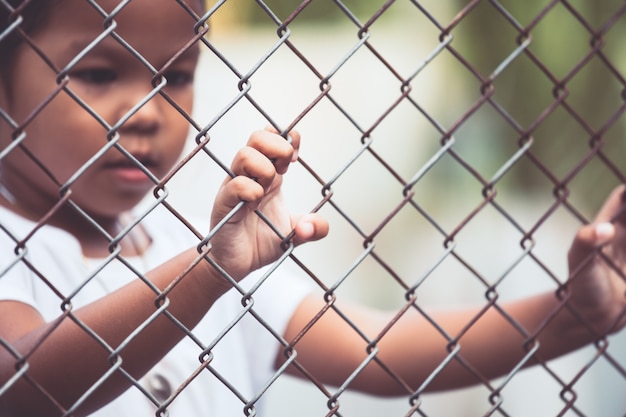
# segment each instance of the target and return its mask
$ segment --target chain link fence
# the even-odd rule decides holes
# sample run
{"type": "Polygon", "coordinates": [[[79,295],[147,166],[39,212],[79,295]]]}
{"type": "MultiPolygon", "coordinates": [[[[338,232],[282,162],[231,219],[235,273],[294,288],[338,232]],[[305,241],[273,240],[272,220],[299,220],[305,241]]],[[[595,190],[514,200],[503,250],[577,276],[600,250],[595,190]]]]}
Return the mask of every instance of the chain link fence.
{"type": "MultiPolygon", "coordinates": [[[[97,155],[58,187],[60,201],[23,236],[13,235],[10,224],[1,224],[3,238],[13,240],[14,252],[5,254],[3,275],[25,263],[57,301],[59,320],[73,320],[110,354],[110,367],[74,404],[61,404],[29,375],[29,359],[55,332],[54,325],[31,352],[22,352],[2,338],[0,348],[11,354],[16,373],[0,385],[0,397],[11,395],[11,388],[23,378],[56,405],[60,415],[70,415],[113,373],[122,373],[134,390],[154,405],[156,415],[166,415],[189,388],[199,384],[200,373],[220,387],[210,393],[231,397],[241,415],[256,415],[263,400],[267,416],[447,416],[451,415],[542,416],[622,416],[626,411],[626,342],[623,335],[601,335],[596,343],[549,363],[534,355],[536,347],[531,336],[505,311],[501,316],[526,339],[525,356],[501,378],[491,381],[464,360],[459,338],[489,310],[502,302],[547,290],[557,291],[567,278],[566,251],[578,226],[588,223],[609,191],[623,181],[624,128],[626,4],[620,1],[384,1],[307,0],[302,2],[226,0],[208,3],[203,15],[182,1],[175,2],[189,14],[188,48],[199,45],[201,52],[196,84],[196,102],[193,114],[186,114],[158,82],[122,119],[110,124],[68,88],[67,70],[81,61],[101,39],[96,39],[62,69],[50,64],[58,85],[22,120],[0,108],[1,122],[10,127],[12,141],[0,152],[0,159],[25,147],[30,125],[59,94],[69,94],[86,115],[102,123],[108,142],[103,151],[118,146],[120,127],[155,96],[165,97],[187,122],[192,135],[180,161],[164,178],[153,178],[154,192],[142,202],[136,218],[117,237],[101,232],[109,240],[112,254],[72,288],[57,288],[54,278],[28,262],[29,243],[59,206],[69,204],[97,229],[100,225],[72,200],[72,186],[101,155],[97,155]],[[254,130],[268,124],[286,136],[293,128],[303,135],[299,159],[285,178],[285,199],[295,212],[318,212],[330,221],[331,234],[320,242],[286,250],[285,255],[248,286],[236,285],[235,298],[240,308],[206,339],[180,324],[184,337],[195,345],[192,372],[175,381],[140,380],[123,371],[124,348],[162,314],[177,322],[167,310],[168,291],[154,289],[157,309],[120,346],[111,346],[73,314],[73,301],[93,284],[100,270],[121,263],[134,278],[151,285],[138,267],[124,260],[115,247],[121,238],[158,209],[175,218],[203,244],[210,239],[203,220],[235,153],[254,130]],[[305,327],[296,340],[286,340],[253,303],[258,292],[274,291],[278,300],[289,299],[277,277],[285,270],[302,278],[324,305],[310,325],[329,310],[343,317],[347,329],[363,339],[364,359],[338,387],[324,385],[311,370],[299,367],[295,354],[254,392],[230,379],[228,370],[214,365],[217,349],[229,332],[247,318],[290,356],[309,329],[305,327]],[[441,363],[419,387],[409,386],[377,357],[377,345],[408,310],[427,318],[448,346],[441,363]],[[377,362],[406,393],[392,400],[352,392],[351,385],[365,366],[377,362]],[[346,299],[391,312],[393,318],[378,335],[366,335],[341,306],[346,299]],[[450,361],[462,362],[476,383],[473,387],[439,393],[427,393],[430,384],[450,361]],[[478,312],[458,334],[450,334],[431,318],[440,307],[477,306],[478,312]],[[299,380],[286,374],[287,366],[298,366],[299,380]],[[531,359],[538,362],[533,368],[521,369],[531,359]]],[[[124,43],[113,23],[129,2],[122,1],[113,12],[105,12],[96,0],[84,0],[102,15],[102,35],[124,43]]],[[[0,0],[0,9],[8,10],[10,24],[0,35],[0,45],[21,34],[22,6],[0,0]]],[[[155,68],[130,45],[126,50],[158,79],[166,68],[155,68]]],[[[33,42],[28,44],[45,61],[47,52],[33,42]]]]}

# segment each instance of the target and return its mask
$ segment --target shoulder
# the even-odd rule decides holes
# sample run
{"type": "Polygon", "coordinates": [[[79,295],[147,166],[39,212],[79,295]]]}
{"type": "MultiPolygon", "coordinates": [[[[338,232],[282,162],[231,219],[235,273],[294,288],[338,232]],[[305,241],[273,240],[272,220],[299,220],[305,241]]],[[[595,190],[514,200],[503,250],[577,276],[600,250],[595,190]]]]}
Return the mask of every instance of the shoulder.
{"type": "MultiPolygon", "coordinates": [[[[0,254],[1,252],[0,262],[5,263],[14,257],[34,259],[33,254],[44,259],[58,257],[60,253],[67,254],[75,253],[80,254],[80,246],[77,240],[70,234],[61,229],[47,225],[39,225],[5,208],[0,206],[0,254]]],[[[1,274],[4,269],[0,269],[1,274]]]]}
{"type": "Polygon", "coordinates": [[[63,230],[46,225],[38,227],[36,223],[30,221],[0,206],[0,299],[20,301],[33,306],[42,311],[57,311],[60,301],[58,294],[69,288],[81,277],[82,253],[79,245],[75,238],[63,230]],[[51,301],[42,303],[42,299],[51,301]]]}

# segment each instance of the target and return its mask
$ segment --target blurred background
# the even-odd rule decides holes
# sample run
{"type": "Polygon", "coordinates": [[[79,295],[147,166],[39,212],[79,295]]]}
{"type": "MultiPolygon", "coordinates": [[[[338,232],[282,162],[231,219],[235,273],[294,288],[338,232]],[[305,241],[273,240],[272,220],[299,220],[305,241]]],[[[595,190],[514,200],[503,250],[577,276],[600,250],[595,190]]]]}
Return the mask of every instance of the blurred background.
{"type": "MultiPolygon", "coordinates": [[[[272,124],[281,131],[292,126],[302,134],[301,159],[285,177],[285,197],[295,212],[312,211],[332,189],[332,204],[324,204],[319,211],[330,220],[331,232],[326,240],[297,249],[296,256],[330,288],[338,282],[337,297],[396,311],[404,305],[406,289],[370,255],[360,261],[371,235],[377,254],[409,287],[424,279],[417,289],[418,302],[425,310],[486,303],[487,286],[494,283],[502,300],[554,289],[567,278],[566,252],[577,227],[589,220],[612,188],[624,181],[624,94],[626,66],[624,1],[615,0],[539,1],[366,1],[232,0],[208,3],[210,30],[198,73],[196,119],[211,135],[210,149],[223,161],[229,161],[253,131],[272,124]],[[410,204],[403,204],[406,193],[414,193],[410,204]],[[446,256],[451,243],[456,256],[446,256]]],[[[574,379],[575,409],[565,410],[570,393],[562,393],[563,385],[542,367],[517,372],[502,390],[503,407],[493,415],[531,416],[623,416],[626,411],[626,336],[611,336],[606,356],[591,346],[550,363],[550,370],[568,384],[574,379]]],[[[210,158],[196,157],[178,175],[172,198],[185,214],[205,215],[224,172],[210,158]]],[[[328,413],[327,398],[310,383],[283,376],[267,391],[265,416],[323,416],[328,413]]],[[[490,390],[479,386],[461,390],[420,396],[423,416],[474,416],[491,414],[490,390]]],[[[410,410],[409,398],[377,399],[348,391],[339,396],[341,416],[405,416],[410,410]]]]}

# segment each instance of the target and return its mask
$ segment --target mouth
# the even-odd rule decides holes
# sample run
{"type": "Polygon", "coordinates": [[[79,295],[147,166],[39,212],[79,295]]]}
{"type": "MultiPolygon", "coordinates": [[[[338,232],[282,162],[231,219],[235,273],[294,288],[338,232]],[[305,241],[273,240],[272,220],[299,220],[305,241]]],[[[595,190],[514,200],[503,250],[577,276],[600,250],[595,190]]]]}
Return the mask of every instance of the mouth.
{"type": "Polygon", "coordinates": [[[156,162],[150,156],[134,155],[133,156],[137,162],[127,158],[121,158],[107,163],[104,165],[108,168],[132,168],[141,169],[142,166],[146,168],[157,166],[156,162]]]}
{"type": "Polygon", "coordinates": [[[112,173],[118,179],[127,183],[134,183],[139,184],[148,183],[152,184],[151,178],[146,172],[156,168],[158,165],[155,159],[149,155],[133,155],[137,162],[131,160],[127,158],[121,158],[104,163],[104,169],[112,173]]]}

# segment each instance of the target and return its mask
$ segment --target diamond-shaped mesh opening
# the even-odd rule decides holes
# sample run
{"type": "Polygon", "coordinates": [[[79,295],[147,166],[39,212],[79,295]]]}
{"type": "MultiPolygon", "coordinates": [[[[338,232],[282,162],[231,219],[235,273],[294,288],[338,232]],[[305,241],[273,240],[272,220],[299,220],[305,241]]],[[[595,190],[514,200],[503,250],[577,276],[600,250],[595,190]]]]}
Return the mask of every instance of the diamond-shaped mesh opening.
{"type": "Polygon", "coordinates": [[[624,353],[623,197],[615,193],[601,216],[618,227],[614,243],[569,247],[574,239],[583,241],[606,198],[624,179],[624,15],[626,8],[620,1],[472,1],[468,2],[317,0],[296,1],[96,0],[0,0],[0,251],[0,415],[341,416],[555,415],[562,416],[623,415],[626,359],[624,353]],[[294,225],[301,212],[327,219],[331,230],[322,240],[301,245],[294,225]],[[284,177],[275,171],[290,159],[279,150],[297,135],[301,146],[284,177]],[[255,205],[251,189],[265,196],[255,205]]]}

